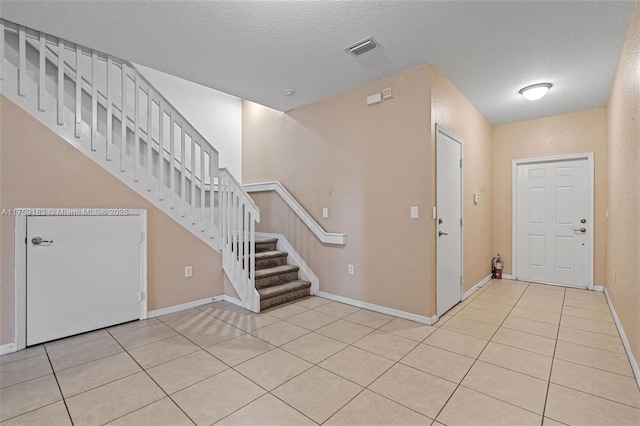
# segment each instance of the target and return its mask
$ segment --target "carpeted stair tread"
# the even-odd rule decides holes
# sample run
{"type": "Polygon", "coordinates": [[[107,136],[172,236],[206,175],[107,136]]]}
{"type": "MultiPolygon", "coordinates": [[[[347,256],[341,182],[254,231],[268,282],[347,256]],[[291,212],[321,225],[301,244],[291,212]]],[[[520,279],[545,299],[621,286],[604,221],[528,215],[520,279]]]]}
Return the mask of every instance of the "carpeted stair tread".
{"type": "Polygon", "coordinates": [[[288,253],[275,250],[276,251],[268,251],[257,253],[255,255],[255,259],[257,260],[264,259],[287,256],[289,254],[288,253]]]}
{"type": "Polygon", "coordinates": [[[293,272],[297,272],[300,268],[298,266],[286,264],[279,266],[255,271],[255,280],[285,273],[293,272]]]}
{"type": "Polygon", "coordinates": [[[267,299],[298,290],[310,288],[311,284],[310,282],[302,280],[296,280],[287,283],[275,286],[267,287],[258,290],[261,300],[267,299]]]}
{"type": "Polygon", "coordinates": [[[278,239],[277,238],[263,237],[256,237],[255,239],[255,243],[258,244],[264,244],[273,243],[277,243],[278,239]]]}

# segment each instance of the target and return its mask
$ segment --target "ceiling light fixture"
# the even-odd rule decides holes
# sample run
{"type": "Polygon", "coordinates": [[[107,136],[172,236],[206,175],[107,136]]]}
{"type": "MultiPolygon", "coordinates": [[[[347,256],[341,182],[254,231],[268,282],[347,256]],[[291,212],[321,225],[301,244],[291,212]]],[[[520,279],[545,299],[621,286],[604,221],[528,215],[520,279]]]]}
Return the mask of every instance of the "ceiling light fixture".
{"type": "Polygon", "coordinates": [[[283,94],[286,96],[293,96],[295,93],[295,91],[291,89],[287,89],[283,91],[283,94]]]}
{"type": "Polygon", "coordinates": [[[518,92],[526,99],[530,101],[535,101],[540,99],[545,96],[552,86],[552,83],[539,83],[541,84],[536,84],[525,87],[518,92]]]}

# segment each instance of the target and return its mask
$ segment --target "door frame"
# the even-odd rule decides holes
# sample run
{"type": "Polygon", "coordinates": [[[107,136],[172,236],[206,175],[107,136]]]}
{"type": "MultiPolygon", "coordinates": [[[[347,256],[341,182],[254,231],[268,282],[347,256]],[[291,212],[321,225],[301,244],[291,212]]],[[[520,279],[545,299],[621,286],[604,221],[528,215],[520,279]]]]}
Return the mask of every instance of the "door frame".
{"type": "MultiPolygon", "coordinates": [[[[461,164],[459,169],[460,177],[460,216],[462,220],[460,227],[460,300],[462,302],[464,295],[464,207],[464,146],[463,139],[454,133],[450,131],[436,122],[436,138],[435,149],[437,150],[438,135],[441,134],[448,137],[460,145],[460,158],[461,164]]],[[[434,155],[435,171],[435,199],[436,211],[435,217],[433,217],[434,223],[435,255],[436,297],[436,315],[441,316],[437,309],[438,301],[437,296],[438,278],[437,257],[438,259],[437,232],[437,226],[438,186],[437,179],[438,173],[437,154],[434,155]]]]}
{"type": "Polygon", "coordinates": [[[587,164],[587,220],[590,227],[587,236],[587,240],[589,247],[586,260],[587,266],[587,288],[594,291],[594,231],[595,227],[594,220],[594,152],[583,153],[543,157],[520,159],[516,159],[512,160],[512,264],[512,278],[518,280],[518,273],[517,269],[518,261],[518,216],[517,212],[518,200],[518,168],[520,165],[564,161],[586,160],[587,164]]]}
{"type": "MultiPolygon", "coordinates": [[[[115,216],[107,213],[111,210],[119,211],[123,209],[108,209],[58,208],[17,208],[15,218],[15,238],[14,242],[15,252],[15,305],[14,332],[16,351],[26,348],[26,326],[27,320],[26,316],[27,310],[26,302],[27,286],[27,251],[26,247],[27,229],[27,217],[34,216],[115,216]]],[[[140,246],[140,292],[143,296],[140,305],[140,319],[147,319],[147,209],[127,209],[129,216],[138,216],[140,221],[140,228],[143,234],[140,246]]]]}

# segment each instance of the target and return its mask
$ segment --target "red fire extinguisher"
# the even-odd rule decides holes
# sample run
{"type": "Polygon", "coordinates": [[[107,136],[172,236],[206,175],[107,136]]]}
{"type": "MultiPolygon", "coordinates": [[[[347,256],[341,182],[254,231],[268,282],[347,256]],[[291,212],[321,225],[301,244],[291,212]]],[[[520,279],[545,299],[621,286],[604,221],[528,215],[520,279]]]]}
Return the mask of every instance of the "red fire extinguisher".
{"type": "Polygon", "coordinates": [[[498,255],[492,259],[492,278],[495,279],[502,279],[503,262],[502,261],[500,257],[500,254],[496,254],[498,255]]]}

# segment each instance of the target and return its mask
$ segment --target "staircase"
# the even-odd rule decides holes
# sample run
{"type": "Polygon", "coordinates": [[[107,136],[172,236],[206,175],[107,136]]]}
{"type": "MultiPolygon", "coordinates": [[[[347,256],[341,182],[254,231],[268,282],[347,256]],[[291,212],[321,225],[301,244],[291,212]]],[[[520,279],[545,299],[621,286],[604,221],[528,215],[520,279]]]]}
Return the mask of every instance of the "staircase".
{"type": "MultiPolygon", "coordinates": [[[[255,224],[260,221],[259,209],[239,183],[226,169],[219,168],[219,153],[130,62],[51,35],[0,19],[0,90],[2,94],[154,205],[212,248],[222,253],[224,269],[245,308],[259,313],[262,298],[255,287],[255,224]]],[[[264,299],[285,300],[282,290],[264,299]]],[[[275,277],[264,281],[276,283],[275,277]]]]}
{"type": "Polygon", "coordinates": [[[310,290],[311,284],[309,281],[299,280],[298,275],[299,267],[294,265],[287,264],[287,259],[288,253],[277,250],[277,238],[256,238],[255,243],[255,284],[260,297],[260,310],[262,310],[300,298],[310,295],[310,290]]]}

